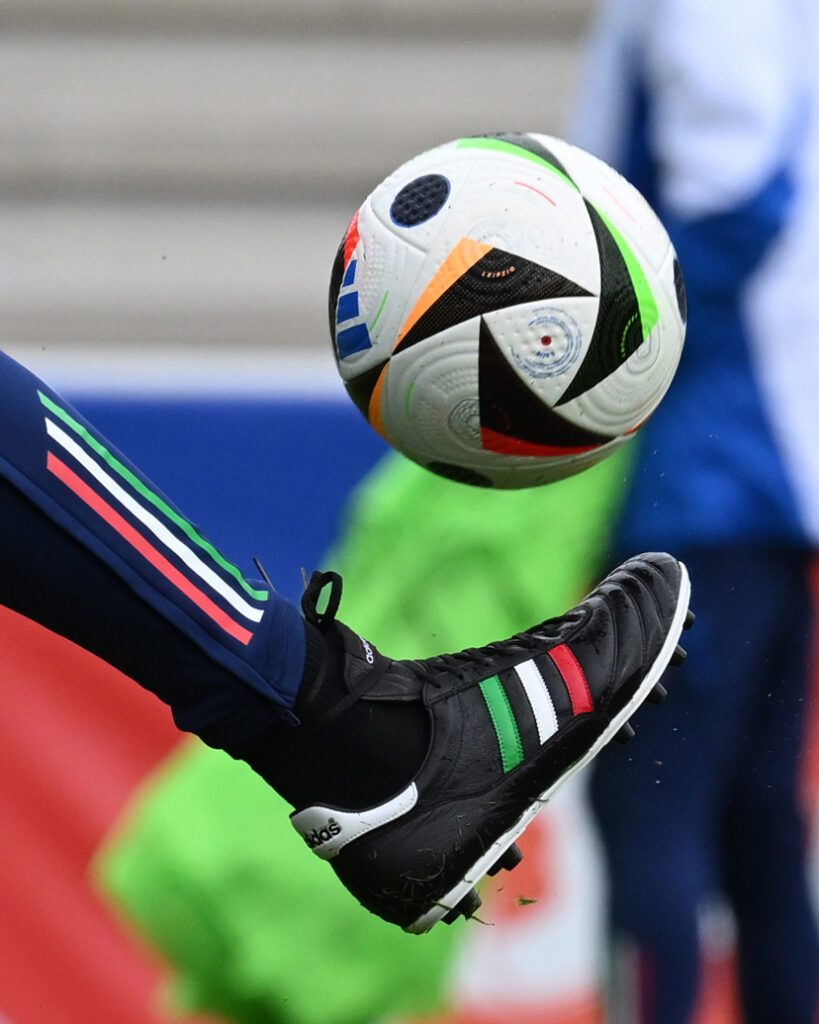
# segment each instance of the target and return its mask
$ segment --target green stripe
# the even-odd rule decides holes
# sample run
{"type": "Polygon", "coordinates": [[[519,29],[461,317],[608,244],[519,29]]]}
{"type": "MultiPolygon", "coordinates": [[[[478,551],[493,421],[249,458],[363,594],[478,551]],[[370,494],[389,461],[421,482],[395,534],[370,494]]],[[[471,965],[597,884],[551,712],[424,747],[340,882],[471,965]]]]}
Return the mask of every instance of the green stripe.
{"type": "Polygon", "coordinates": [[[569,177],[542,157],[520,146],[498,139],[474,137],[458,139],[457,148],[464,148],[487,149],[506,153],[529,160],[550,171],[578,192],[578,187],[569,177]]]}
{"type": "Polygon", "coordinates": [[[386,290],[376,315],[369,328],[370,331],[373,331],[381,316],[387,301],[389,294],[389,290],[386,290]]]}
{"type": "Polygon", "coordinates": [[[496,675],[480,682],[480,688],[496,733],[504,772],[509,772],[523,761],[523,747],[517,724],[507,695],[499,677],[496,675]]]}
{"type": "Polygon", "coordinates": [[[637,256],[625,238],[607,216],[598,209],[598,213],[601,217],[615,240],[625,261],[637,297],[640,313],[644,341],[659,321],[659,310],[649,282],[637,256]]]}
{"type": "Polygon", "coordinates": [[[255,589],[245,580],[239,568],[227,561],[213,545],[200,535],[194,526],[181,516],[158,495],[147,487],[137,476],[124,465],[81,424],[75,420],[72,416],[43,393],[38,391],[41,403],[71,429],[124,480],[147,501],[151,504],[182,530],[191,541],[209,554],[214,561],[237,581],[249,595],[258,600],[268,600],[268,591],[255,589]]]}
{"type": "Polygon", "coordinates": [[[411,417],[410,406],[412,394],[417,383],[417,379],[412,381],[411,381],[406,393],[405,400],[405,412],[408,417],[411,417]]]}

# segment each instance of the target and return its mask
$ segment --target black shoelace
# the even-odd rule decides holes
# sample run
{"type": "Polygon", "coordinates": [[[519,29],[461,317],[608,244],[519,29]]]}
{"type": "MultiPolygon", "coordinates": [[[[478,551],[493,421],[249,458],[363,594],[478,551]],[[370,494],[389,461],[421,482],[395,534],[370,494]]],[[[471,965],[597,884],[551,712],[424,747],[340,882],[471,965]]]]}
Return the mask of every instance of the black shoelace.
{"type": "Polygon", "coordinates": [[[326,572],[315,571],[312,575],[301,598],[301,606],[306,619],[323,632],[332,624],[339,606],[342,592],[342,578],[338,573],[330,571],[326,572]],[[320,613],[317,606],[323,591],[329,584],[330,592],[325,610],[320,613]]]}

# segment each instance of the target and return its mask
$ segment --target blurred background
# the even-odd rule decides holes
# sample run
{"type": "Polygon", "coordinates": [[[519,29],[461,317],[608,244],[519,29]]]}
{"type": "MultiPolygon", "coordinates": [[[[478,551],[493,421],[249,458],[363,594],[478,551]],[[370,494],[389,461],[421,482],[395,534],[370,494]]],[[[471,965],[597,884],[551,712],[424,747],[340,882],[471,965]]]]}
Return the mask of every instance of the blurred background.
{"type": "MultiPolygon", "coordinates": [[[[253,574],[252,556],[259,556],[278,589],[292,599],[344,527],[347,499],[385,453],[385,446],[350,403],[338,380],[329,344],[326,291],[333,255],[352,214],[371,188],[400,163],[432,145],[466,134],[514,129],[564,134],[580,76],[580,48],[593,0],[465,0],[459,4],[398,0],[0,0],[0,346],[58,389],[154,479],[231,559],[253,574]]],[[[4,713],[0,728],[0,1024],[200,1024],[208,1018],[171,1008],[158,993],[170,969],[100,895],[94,866],[102,843],[132,814],[134,796],[181,741],[164,706],[107,666],[1,608],[4,713]]],[[[527,833],[526,856],[501,905],[487,900],[489,927],[463,926],[446,954],[450,1005],[445,1024],[599,1024],[604,878],[580,788],[565,791],[527,833]]],[[[735,1019],[731,920],[718,909],[704,922],[708,965],[696,1024],[731,1024],[735,1019]]],[[[251,1007],[242,1024],[313,1024],[291,1007],[289,1016],[251,1007]]],[[[810,807],[818,806],[819,760],[804,766],[810,807]]],[[[181,891],[158,912],[167,922],[191,909],[181,891]]]]}

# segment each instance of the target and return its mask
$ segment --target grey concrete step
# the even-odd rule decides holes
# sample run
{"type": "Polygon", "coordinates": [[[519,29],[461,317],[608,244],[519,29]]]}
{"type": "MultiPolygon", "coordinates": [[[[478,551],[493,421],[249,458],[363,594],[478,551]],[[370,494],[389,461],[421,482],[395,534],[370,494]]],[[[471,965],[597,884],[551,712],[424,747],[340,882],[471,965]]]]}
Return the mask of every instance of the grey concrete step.
{"type": "Polygon", "coordinates": [[[226,345],[303,349],[327,346],[326,291],[334,252],[352,211],[339,207],[197,205],[193,204],[99,205],[32,203],[0,206],[0,229],[4,257],[0,277],[0,334],[8,341],[38,346],[69,344],[177,344],[195,351],[226,345]]]}
{"type": "Polygon", "coordinates": [[[399,161],[428,146],[465,133],[513,128],[550,130],[558,124],[573,81],[575,46],[565,40],[534,39],[500,47],[489,41],[426,40],[422,46],[392,39],[366,46],[348,36],[340,40],[224,38],[165,38],[7,34],[0,41],[4,86],[0,96],[0,179],[3,197],[123,198],[270,200],[321,195],[352,201],[399,161]]]}
{"type": "Polygon", "coordinates": [[[174,32],[224,34],[286,32],[337,37],[350,34],[360,39],[375,35],[440,37],[445,34],[490,38],[539,35],[576,34],[591,6],[591,0],[465,0],[448,4],[433,0],[245,0],[0,0],[0,21],[8,29],[95,31],[170,33],[174,32]]]}

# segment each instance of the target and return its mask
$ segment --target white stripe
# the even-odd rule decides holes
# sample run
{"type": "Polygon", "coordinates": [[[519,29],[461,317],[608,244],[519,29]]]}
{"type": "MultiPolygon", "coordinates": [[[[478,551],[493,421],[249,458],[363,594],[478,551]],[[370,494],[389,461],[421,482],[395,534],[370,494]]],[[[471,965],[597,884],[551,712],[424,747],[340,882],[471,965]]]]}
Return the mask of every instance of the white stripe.
{"type": "Polygon", "coordinates": [[[150,531],[163,544],[181,559],[201,580],[222,597],[238,612],[253,623],[261,620],[264,611],[251,605],[230,588],[228,584],[183,543],[158,519],[141,505],[94,461],[87,452],[53,421],[45,417],[47,434],[78,462],[126,509],[150,531]]]}
{"type": "Polygon", "coordinates": [[[532,659],[514,667],[524,689],[536,721],[539,739],[541,744],[545,743],[558,729],[557,715],[548,689],[536,664],[532,659]]]}

